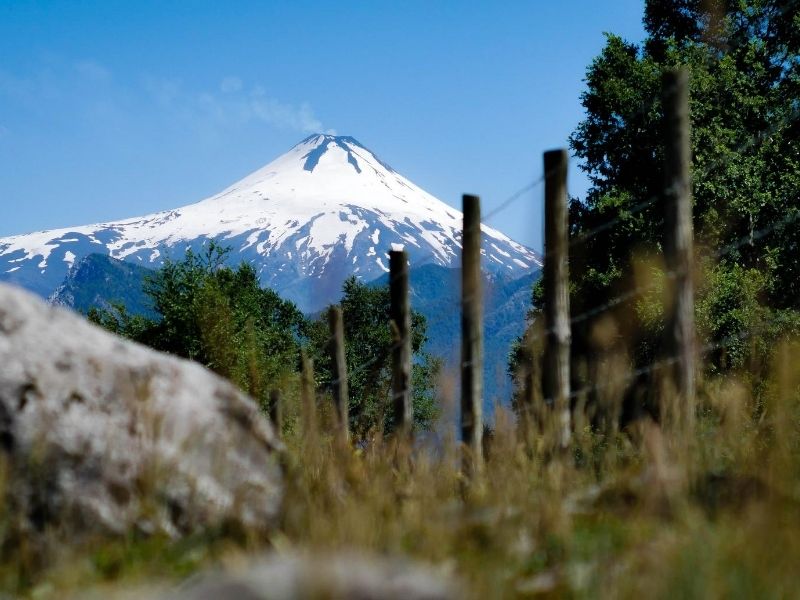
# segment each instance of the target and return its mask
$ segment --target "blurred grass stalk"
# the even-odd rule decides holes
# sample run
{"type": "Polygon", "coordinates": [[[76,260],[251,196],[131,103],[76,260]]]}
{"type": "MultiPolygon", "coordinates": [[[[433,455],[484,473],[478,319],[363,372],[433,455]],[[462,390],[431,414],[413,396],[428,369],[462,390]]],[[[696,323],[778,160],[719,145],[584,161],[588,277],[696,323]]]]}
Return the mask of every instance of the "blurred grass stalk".
{"type": "MultiPolygon", "coordinates": [[[[520,418],[498,405],[493,428],[485,438],[486,467],[477,481],[463,477],[453,414],[446,405],[436,435],[418,438],[414,444],[379,432],[350,446],[337,437],[331,399],[314,391],[309,363],[300,400],[295,393],[285,426],[287,487],[281,526],[269,538],[232,545],[224,535],[193,543],[150,540],[132,535],[129,539],[99,541],[92,547],[59,551],[48,565],[36,561],[11,505],[2,505],[2,562],[0,584],[11,592],[48,597],[79,595],[93,585],[181,577],[224,556],[251,554],[256,550],[337,552],[346,549],[415,557],[464,580],[474,597],[562,596],[587,597],[786,597],[796,593],[800,544],[800,344],[789,340],[775,348],[770,377],[755,394],[751,385],[731,375],[706,379],[700,388],[696,426],[690,432],[643,417],[620,431],[621,387],[609,384],[593,403],[576,403],[577,427],[568,456],[556,451],[557,425],[541,407],[520,418]]],[[[631,373],[627,363],[612,351],[594,373],[605,382],[621,381],[631,373]]],[[[617,327],[605,321],[600,337],[617,327]]]]}

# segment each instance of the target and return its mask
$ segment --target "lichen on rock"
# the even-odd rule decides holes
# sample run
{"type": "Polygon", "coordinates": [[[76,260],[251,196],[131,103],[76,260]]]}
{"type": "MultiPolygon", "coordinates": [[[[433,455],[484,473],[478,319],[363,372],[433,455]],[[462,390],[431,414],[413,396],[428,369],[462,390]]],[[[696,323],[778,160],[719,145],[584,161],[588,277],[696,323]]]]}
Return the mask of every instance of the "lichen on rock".
{"type": "Polygon", "coordinates": [[[57,530],[69,535],[139,532],[178,536],[232,523],[252,531],[268,529],[278,516],[283,487],[280,459],[281,443],[253,400],[200,365],[163,354],[113,336],[63,308],[51,307],[27,292],[0,283],[0,455],[5,463],[7,511],[28,534],[57,530]]]}

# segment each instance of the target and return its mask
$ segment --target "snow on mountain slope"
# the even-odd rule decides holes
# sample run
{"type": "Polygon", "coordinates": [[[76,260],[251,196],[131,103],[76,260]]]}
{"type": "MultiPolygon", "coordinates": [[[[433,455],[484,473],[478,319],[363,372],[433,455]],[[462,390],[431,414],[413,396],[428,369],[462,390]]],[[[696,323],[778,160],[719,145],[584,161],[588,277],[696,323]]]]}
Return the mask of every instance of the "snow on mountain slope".
{"type": "MultiPolygon", "coordinates": [[[[231,262],[253,262],[264,283],[297,302],[303,310],[315,310],[336,299],[343,279],[352,274],[370,281],[388,269],[387,251],[400,244],[408,250],[413,265],[431,263],[449,267],[459,266],[461,213],[428,194],[388,166],[351,136],[311,135],[279,158],[214,196],[187,206],[132,219],[0,238],[0,280],[11,281],[47,297],[59,285],[74,262],[91,253],[106,253],[113,257],[156,267],[167,257],[179,258],[189,246],[197,248],[211,238],[232,249],[231,262]]],[[[538,255],[494,229],[484,226],[484,268],[490,272],[502,272],[516,277],[541,266],[538,255]]]]}

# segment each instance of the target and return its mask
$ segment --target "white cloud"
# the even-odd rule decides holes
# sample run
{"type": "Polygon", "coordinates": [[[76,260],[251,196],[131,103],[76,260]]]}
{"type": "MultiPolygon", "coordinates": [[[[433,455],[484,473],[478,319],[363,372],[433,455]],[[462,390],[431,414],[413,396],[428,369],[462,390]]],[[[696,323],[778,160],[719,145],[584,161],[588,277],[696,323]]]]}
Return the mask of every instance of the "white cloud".
{"type": "Polygon", "coordinates": [[[284,102],[270,96],[261,85],[246,89],[240,78],[228,77],[221,81],[219,91],[187,91],[179,81],[166,79],[154,80],[147,80],[145,84],[147,90],[161,106],[171,111],[177,116],[195,124],[206,126],[212,123],[222,127],[260,123],[282,129],[289,129],[305,133],[315,132],[324,130],[322,123],[315,115],[312,107],[307,102],[297,105],[284,102]]]}
{"type": "MultiPolygon", "coordinates": [[[[294,131],[305,134],[327,130],[308,102],[294,103],[280,100],[259,85],[248,84],[238,77],[232,75],[224,78],[210,90],[192,89],[179,79],[148,77],[136,85],[122,80],[97,60],[58,60],[23,78],[0,67],[0,98],[21,106],[36,107],[43,111],[57,112],[62,118],[72,120],[81,119],[97,126],[120,128],[139,127],[142,123],[168,121],[206,135],[255,126],[294,131]]],[[[10,131],[0,126],[0,136],[10,136],[10,131]]]]}
{"type": "Polygon", "coordinates": [[[179,98],[182,93],[180,82],[175,80],[163,79],[146,78],[144,82],[145,89],[158,104],[164,107],[171,107],[179,98]]]}
{"type": "Polygon", "coordinates": [[[75,62],[73,66],[76,72],[81,76],[87,79],[98,81],[107,80],[111,78],[111,72],[105,67],[96,61],[92,60],[84,60],[75,62]]]}
{"type": "Polygon", "coordinates": [[[237,77],[230,76],[223,79],[220,85],[220,88],[223,93],[231,93],[238,92],[242,89],[243,85],[242,80],[237,77]]]}
{"type": "Polygon", "coordinates": [[[322,124],[315,116],[312,109],[308,103],[304,103],[297,107],[289,104],[285,104],[260,94],[252,94],[249,99],[249,109],[252,113],[253,118],[274,126],[288,128],[304,132],[315,132],[322,130],[322,124]]]}
{"type": "Polygon", "coordinates": [[[111,80],[111,72],[95,60],[68,61],[52,59],[42,67],[22,76],[0,69],[0,95],[20,104],[32,106],[50,103],[58,103],[62,112],[67,104],[73,103],[84,107],[99,101],[108,101],[109,96],[120,90],[107,85],[97,85],[111,80]]]}

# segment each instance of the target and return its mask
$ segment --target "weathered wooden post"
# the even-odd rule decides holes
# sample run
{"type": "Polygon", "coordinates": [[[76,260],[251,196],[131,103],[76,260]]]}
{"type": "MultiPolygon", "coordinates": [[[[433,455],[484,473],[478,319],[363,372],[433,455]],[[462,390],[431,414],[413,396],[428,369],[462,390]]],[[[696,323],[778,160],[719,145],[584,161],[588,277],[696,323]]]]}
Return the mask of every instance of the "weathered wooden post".
{"type": "Polygon", "coordinates": [[[301,358],[301,400],[303,423],[303,434],[306,442],[313,442],[318,438],[317,419],[316,394],[314,378],[313,363],[313,359],[309,358],[304,349],[301,358]]]}
{"type": "Polygon", "coordinates": [[[665,161],[664,231],[665,266],[674,276],[674,292],[667,318],[665,346],[668,360],[674,367],[671,371],[680,400],[679,409],[683,425],[691,427],[694,423],[696,374],[693,267],[693,234],[690,168],[691,164],[689,95],[689,73],[686,67],[665,71],[662,82],[662,100],[664,109],[665,161]]]}
{"type": "Polygon", "coordinates": [[[544,152],[545,187],[545,254],[543,274],[544,292],[544,324],[546,332],[543,362],[543,392],[546,400],[552,402],[558,445],[563,449],[569,445],[571,437],[570,386],[570,354],[571,332],[569,318],[568,231],[567,177],[568,154],[566,150],[561,149],[544,152]]]}
{"type": "Polygon", "coordinates": [[[332,384],[332,389],[340,436],[346,442],[349,438],[349,401],[348,380],[344,340],[343,316],[341,308],[337,306],[331,306],[328,314],[330,334],[330,340],[329,349],[331,362],[333,366],[334,380],[332,384]]]}
{"type": "Polygon", "coordinates": [[[470,471],[478,471],[482,465],[482,446],[483,424],[482,412],[483,394],[483,328],[482,317],[481,252],[481,225],[480,200],[478,196],[463,195],[462,267],[462,319],[461,386],[461,421],[462,441],[469,449],[469,456],[465,463],[465,468],[470,471]]]}
{"type": "Polygon", "coordinates": [[[412,382],[411,383],[412,367],[411,316],[409,301],[408,255],[404,250],[391,250],[389,254],[390,274],[390,315],[393,341],[392,352],[392,396],[393,416],[396,429],[399,433],[410,434],[413,425],[412,382]]]}
{"type": "Polygon", "coordinates": [[[271,423],[274,428],[278,438],[282,438],[283,416],[281,394],[278,389],[272,389],[270,392],[270,397],[269,414],[271,423]]]}

